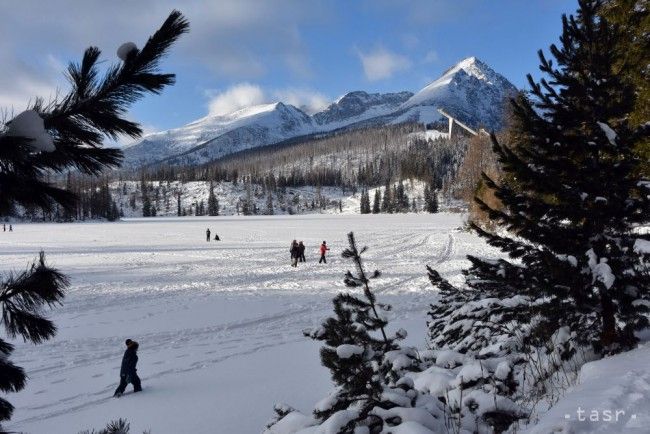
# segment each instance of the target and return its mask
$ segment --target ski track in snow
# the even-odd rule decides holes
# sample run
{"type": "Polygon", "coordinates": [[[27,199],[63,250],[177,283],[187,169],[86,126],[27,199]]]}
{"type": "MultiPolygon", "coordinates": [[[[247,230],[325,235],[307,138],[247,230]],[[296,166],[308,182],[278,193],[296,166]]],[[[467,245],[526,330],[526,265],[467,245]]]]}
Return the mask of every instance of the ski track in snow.
{"type": "Polygon", "coordinates": [[[392,327],[410,326],[410,343],[423,347],[427,307],[437,296],[428,281],[425,265],[430,264],[451,280],[459,277],[467,253],[496,254],[470,233],[458,231],[463,219],[459,214],[430,215],[330,216],[299,216],[256,218],[202,218],[137,220],[113,223],[15,225],[14,233],[0,237],[1,273],[24,269],[42,247],[50,263],[71,277],[71,285],[63,305],[50,312],[59,330],[57,337],[38,346],[17,342],[12,361],[25,368],[30,378],[24,391],[7,397],[17,407],[8,429],[25,432],[74,433],[82,429],[103,427],[112,418],[127,417],[135,433],[151,428],[153,434],[173,433],[178,414],[161,410],[163,395],[177,394],[192,406],[192,391],[166,390],[174,381],[200,381],[213,392],[198,399],[220,401],[226,393],[234,409],[202,413],[195,425],[182,425],[190,432],[216,432],[206,427],[230,426],[230,432],[258,432],[272,413],[276,396],[308,411],[329,387],[329,373],[319,365],[317,345],[302,336],[302,329],[312,326],[331,313],[331,296],[346,289],[341,278],[350,265],[340,257],[348,231],[354,230],[359,245],[370,247],[365,256],[368,270],[379,269],[383,275],[372,283],[381,301],[394,304],[392,327]],[[110,398],[117,383],[124,339],[129,337],[140,342],[138,370],[146,392],[125,401],[110,398]],[[281,383],[251,400],[247,392],[225,387],[232,375],[227,373],[234,362],[243,386],[254,389],[256,384],[246,384],[249,368],[275,356],[280,362],[268,366],[269,382],[281,383]],[[293,270],[289,265],[289,243],[294,238],[306,241],[308,262],[293,270]],[[324,238],[332,248],[327,265],[318,265],[317,247],[324,238]],[[221,235],[222,242],[205,242],[205,227],[221,235]],[[306,390],[294,383],[321,378],[322,382],[306,390]],[[288,362],[300,364],[300,369],[287,369],[288,362]],[[293,402],[295,391],[305,402],[293,402]]]}

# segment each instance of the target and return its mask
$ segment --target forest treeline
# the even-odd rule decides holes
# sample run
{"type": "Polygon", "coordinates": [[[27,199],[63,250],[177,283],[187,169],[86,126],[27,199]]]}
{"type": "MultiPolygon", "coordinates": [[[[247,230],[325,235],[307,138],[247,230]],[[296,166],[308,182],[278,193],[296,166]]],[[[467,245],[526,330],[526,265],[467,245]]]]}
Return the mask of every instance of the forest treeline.
{"type": "Polygon", "coordinates": [[[471,203],[482,172],[496,165],[488,140],[484,137],[470,137],[460,134],[449,139],[442,135],[438,136],[420,124],[386,125],[338,133],[327,137],[313,138],[244,151],[200,166],[178,166],[162,165],[130,170],[119,170],[107,173],[101,178],[70,172],[57,182],[80,197],[75,209],[64,211],[56,208],[44,214],[27,209],[20,214],[33,219],[59,220],[116,219],[123,215],[127,200],[115,196],[128,195],[128,206],[133,210],[139,208],[144,216],[155,216],[163,208],[168,215],[171,208],[177,208],[178,215],[208,215],[207,203],[180,204],[180,188],[170,186],[172,182],[181,184],[200,181],[217,185],[225,182],[244,186],[242,196],[237,198],[237,214],[264,214],[276,204],[282,211],[290,213],[341,207],[340,201],[318,195],[319,200],[297,204],[283,201],[287,188],[312,187],[316,189],[327,187],[341,188],[341,195],[362,193],[359,213],[429,211],[438,209],[438,196],[471,203]],[[408,180],[418,180],[427,184],[421,206],[415,204],[415,196],[405,200],[399,193],[399,185],[408,180]],[[126,191],[126,181],[138,181],[137,191],[126,191]],[[263,195],[266,203],[260,207],[254,198],[263,195]],[[369,205],[368,189],[376,189],[369,205]]]}

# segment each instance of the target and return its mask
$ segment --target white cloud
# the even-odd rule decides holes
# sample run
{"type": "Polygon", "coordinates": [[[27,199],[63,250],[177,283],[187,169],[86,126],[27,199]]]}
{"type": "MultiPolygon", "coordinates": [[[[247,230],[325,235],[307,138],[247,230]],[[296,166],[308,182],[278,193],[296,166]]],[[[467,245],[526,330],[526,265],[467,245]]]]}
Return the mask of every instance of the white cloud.
{"type": "MultiPolygon", "coordinates": [[[[107,140],[104,147],[110,147],[123,148],[128,145],[139,141],[141,139],[134,139],[127,135],[119,135],[117,141],[107,140]]],[[[142,137],[143,137],[149,134],[155,133],[160,131],[160,129],[150,124],[140,124],[140,128],[142,129],[142,137]]],[[[127,117],[132,120],[131,116],[127,117]]]]}
{"type": "Polygon", "coordinates": [[[208,104],[208,110],[210,115],[223,115],[231,113],[242,108],[260,104],[266,102],[264,91],[259,86],[248,83],[241,83],[231,87],[225,91],[212,96],[208,104]]]}
{"type": "Polygon", "coordinates": [[[382,47],[378,47],[373,50],[365,53],[359,50],[357,52],[362,64],[366,78],[371,81],[374,81],[389,78],[397,72],[409,69],[411,65],[411,61],[405,56],[389,51],[382,47]]]}
{"type": "Polygon", "coordinates": [[[116,48],[129,39],[142,46],[151,33],[157,29],[173,8],[179,8],[190,21],[190,32],[182,37],[172,51],[174,62],[186,65],[199,64],[209,69],[214,76],[247,80],[257,79],[275,68],[300,78],[310,75],[309,51],[299,29],[306,23],[316,23],[324,19],[329,13],[323,1],[283,0],[268,1],[246,0],[222,0],[210,2],[199,0],[148,0],[107,2],[67,0],[48,2],[33,0],[22,0],[3,10],[0,19],[1,34],[14,36],[0,39],[0,56],[3,62],[3,73],[0,79],[0,103],[5,107],[14,106],[35,96],[47,97],[61,82],[62,70],[52,71],[50,67],[59,66],[49,54],[62,55],[66,63],[70,60],[78,61],[86,47],[96,44],[103,52],[102,59],[117,63],[116,48]]]}
{"type": "Polygon", "coordinates": [[[312,114],[324,109],[330,104],[330,99],[321,93],[311,89],[301,88],[289,88],[273,89],[266,91],[258,85],[244,82],[236,84],[222,92],[207,91],[205,95],[209,98],[208,105],[208,109],[209,115],[225,115],[246,107],[279,101],[299,108],[309,114],[312,114]]]}
{"type": "Polygon", "coordinates": [[[434,50],[429,50],[425,55],[423,61],[425,63],[434,63],[438,61],[439,59],[438,53],[434,50]]]}
{"type": "Polygon", "coordinates": [[[328,107],[331,102],[329,98],[317,91],[306,89],[287,88],[274,91],[273,94],[276,99],[299,108],[309,114],[314,114],[328,107]]]}

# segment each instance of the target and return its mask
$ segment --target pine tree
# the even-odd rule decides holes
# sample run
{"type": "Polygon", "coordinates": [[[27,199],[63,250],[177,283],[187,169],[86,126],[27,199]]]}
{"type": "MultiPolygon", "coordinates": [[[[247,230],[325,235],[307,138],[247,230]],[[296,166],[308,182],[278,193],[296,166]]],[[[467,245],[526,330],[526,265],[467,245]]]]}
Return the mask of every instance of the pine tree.
{"type": "Polygon", "coordinates": [[[385,186],[384,191],[381,208],[381,212],[384,213],[391,213],[392,211],[392,206],[393,200],[391,194],[391,189],[390,182],[387,182],[385,186]]]}
{"type": "MultiPolygon", "coordinates": [[[[128,107],[146,93],[158,93],[166,86],[174,83],[174,75],[158,73],[158,64],[173,42],[188,29],[188,22],[175,10],[141,50],[131,50],[120,65],[110,67],[104,77],[100,79],[98,68],[100,52],[95,46],[87,49],[80,64],[69,64],[67,75],[72,87],[69,93],[47,104],[41,99],[35,100],[30,109],[14,117],[4,128],[0,140],[0,216],[11,214],[16,205],[26,208],[37,208],[50,213],[56,206],[72,211],[78,198],[73,192],[51,185],[47,180],[47,173],[63,173],[72,167],[84,174],[97,175],[104,169],[118,166],[122,157],[121,150],[101,148],[105,135],[115,140],[120,133],[139,138],[142,132],[138,124],[124,118],[128,107]]],[[[27,271],[0,279],[0,303],[3,313],[0,322],[10,338],[20,337],[35,344],[53,337],[56,331],[54,324],[40,314],[44,306],[51,307],[61,302],[68,281],[65,275],[46,265],[44,253],[27,271]]],[[[14,347],[0,338],[0,391],[15,392],[25,388],[26,378],[24,371],[8,359],[14,347]]],[[[6,400],[0,398],[0,421],[11,418],[13,406],[6,400]]]]}
{"type": "Polygon", "coordinates": [[[143,201],[142,212],[143,217],[149,217],[152,215],[151,210],[152,207],[151,202],[148,195],[146,193],[143,197],[143,201]]]}
{"type": "Polygon", "coordinates": [[[403,212],[404,196],[405,194],[403,182],[400,179],[400,181],[397,185],[395,191],[395,200],[396,206],[395,208],[396,212],[403,212]]]}
{"type": "Polygon", "coordinates": [[[315,410],[315,416],[324,421],[338,411],[353,406],[360,410],[355,422],[368,423],[369,412],[376,406],[387,408],[395,405],[386,401],[383,393],[387,384],[397,379],[391,376],[391,369],[386,364],[384,357],[388,352],[400,350],[396,341],[407,336],[403,330],[399,330],[396,336],[389,337],[386,331],[387,321],[380,312],[390,310],[390,306],[378,303],[369,286],[370,279],[379,277],[380,273],[376,270],[370,277],[365,270],[361,256],[368,248],[357,249],[353,232],[348,234],[349,247],[343,252],[342,256],[353,261],[357,273],[347,272],[343,281],[350,288],[360,288],[363,292],[363,297],[348,293],[341,293],[333,299],[335,316],[326,319],[321,326],[313,330],[306,330],[304,335],[325,343],[320,352],[322,364],[330,370],[334,382],[338,386],[334,394],[330,396],[328,405],[315,410]]]}
{"type": "MultiPolygon", "coordinates": [[[[634,87],[636,96],[634,107],[630,114],[630,125],[639,126],[647,122],[650,117],[650,67],[650,39],[647,34],[650,27],[650,7],[646,4],[637,0],[610,0],[604,2],[602,14],[620,36],[615,39],[616,60],[613,66],[613,72],[622,80],[634,87]]],[[[644,177],[650,177],[650,140],[639,140],[636,147],[641,163],[640,171],[644,177]]]]}
{"type": "MultiPolygon", "coordinates": [[[[398,342],[406,337],[406,332],[401,328],[393,337],[386,334],[387,322],[384,315],[391,307],[378,302],[369,285],[370,279],[380,276],[377,270],[370,277],[364,268],[361,256],[366,249],[357,249],[354,234],[348,234],[349,246],[343,253],[343,257],[352,260],[357,273],[347,272],[344,279],[346,286],[352,290],[361,289],[363,294],[341,293],[333,299],[334,316],[325,319],[318,328],[303,331],[305,335],[315,340],[323,341],[325,345],[320,350],[322,364],[329,369],[336,388],[328,397],[320,402],[314,411],[315,418],[319,421],[321,429],[314,432],[328,432],[336,425],[338,433],[371,433],[388,432],[390,428],[402,422],[402,418],[395,415],[404,416],[404,421],[425,417],[432,422],[428,427],[435,428],[437,432],[443,432],[442,412],[438,411],[437,399],[416,390],[412,379],[405,376],[407,372],[421,369],[417,353],[413,348],[401,348],[398,342]]],[[[277,417],[266,427],[273,431],[271,427],[296,410],[286,406],[275,407],[277,417]]]]}
{"type": "Polygon", "coordinates": [[[375,191],[373,203],[372,212],[373,214],[377,214],[381,212],[381,195],[380,190],[378,187],[375,191]]]}
{"type": "Polygon", "coordinates": [[[117,206],[116,202],[112,199],[111,205],[110,212],[107,218],[110,221],[115,221],[119,219],[121,217],[121,213],[117,206]]]}
{"type": "Polygon", "coordinates": [[[271,191],[269,191],[267,196],[266,209],[266,214],[269,215],[274,215],[273,199],[271,191]]]}
{"type": "Polygon", "coordinates": [[[208,200],[207,205],[207,211],[209,216],[219,216],[219,204],[216,196],[214,192],[214,185],[212,181],[210,183],[208,200]]]}
{"type": "Polygon", "coordinates": [[[437,213],[439,209],[438,200],[438,195],[436,190],[428,185],[426,185],[424,190],[424,194],[425,206],[427,212],[432,213],[437,213]]]}
{"type": "Polygon", "coordinates": [[[360,213],[363,214],[369,214],[371,211],[370,204],[370,200],[368,191],[364,189],[361,194],[360,207],[360,213]]]}
{"type": "Polygon", "coordinates": [[[182,206],[181,194],[180,191],[177,194],[177,216],[181,216],[185,215],[184,210],[184,209],[182,206]]]}
{"type": "MultiPolygon", "coordinates": [[[[648,224],[650,213],[650,181],[639,176],[640,161],[635,154],[636,144],[649,138],[650,127],[629,124],[629,116],[639,95],[629,83],[617,76],[613,68],[618,62],[616,46],[621,33],[600,14],[601,1],[580,0],[577,16],[563,19],[562,45],[550,47],[557,66],[540,51],[540,70],[550,78],[537,83],[529,76],[532,97],[514,100],[514,133],[509,144],[500,143],[493,134],[492,141],[505,175],[499,185],[486,175],[483,180],[505,207],[503,211],[492,208],[477,198],[477,204],[502,228],[510,231],[517,237],[489,231],[473,224],[474,230],[490,244],[499,248],[515,261],[505,260],[491,261],[469,256],[472,266],[467,272],[467,285],[472,291],[450,291],[440,305],[452,306],[459,296],[466,297],[464,303],[485,299],[519,301],[499,306],[501,322],[507,321],[519,333],[526,329],[525,345],[544,345],[560,328],[567,327],[578,345],[590,345],[600,354],[628,349],[636,344],[634,332],[648,325],[647,315],[650,286],[647,270],[649,235],[635,233],[635,227],[648,224]]],[[[449,313],[435,307],[432,311],[432,325],[447,315],[445,327],[432,326],[431,333],[437,343],[449,346],[466,345],[478,336],[490,336],[481,346],[495,343],[492,337],[502,335],[487,318],[476,319],[473,327],[449,326],[449,313]]]]}

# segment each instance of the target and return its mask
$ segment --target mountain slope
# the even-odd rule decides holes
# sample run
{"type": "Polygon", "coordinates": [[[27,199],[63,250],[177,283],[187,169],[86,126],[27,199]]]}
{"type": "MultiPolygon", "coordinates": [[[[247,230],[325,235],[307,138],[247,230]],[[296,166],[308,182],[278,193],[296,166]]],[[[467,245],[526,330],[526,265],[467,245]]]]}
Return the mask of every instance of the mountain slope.
{"type": "Polygon", "coordinates": [[[124,153],[127,164],[132,165],[163,161],[174,163],[198,163],[211,160],[232,153],[253,147],[267,145],[293,137],[313,132],[313,120],[305,113],[293,106],[280,103],[273,103],[245,108],[224,116],[208,116],[180,128],[148,135],[141,140],[125,148],[124,153]]]}
{"type": "Polygon", "coordinates": [[[408,112],[417,113],[424,107],[444,108],[446,112],[471,125],[476,126],[482,125],[492,129],[500,129],[503,125],[503,110],[508,99],[516,93],[517,89],[504,77],[496,72],[483,62],[474,57],[469,57],[448,70],[439,78],[425,87],[410,98],[400,107],[408,112]]]}
{"type": "Polygon", "coordinates": [[[378,94],[380,93],[369,94],[363,91],[356,91],[346,94],[322,112],[314,114],[313,117],[317,124],[331,129],[338,124],[343,126],[369,119],[387,115],[395,112],[395,111],[414,94],[409,92],[378,94]]]}
{"type": "Polygon", "coordinates": [[[245,108],[224,116],[207,116],[183,127],[149,135],[125,148],[125,165],[130,167],[161,162],[172,164],[201,164],[242,150],[279,143],[286,140],[318,133],[325,133],[343,128],[358,128],[363,126],[392,124],[409,122],[428,123],[439,120],[441,116],[437,109],[441,108],[471,126],[484,126],[490,129],[502,128],[505,103],[517,90],[510,82],[487,65],[474,57],[469,57],[446,71],[442,76],[415,94],[407,92],[381,94],[358,91],[348,93],[322,111],[311,116],[293,106],[279,102],[245,108]]]}

